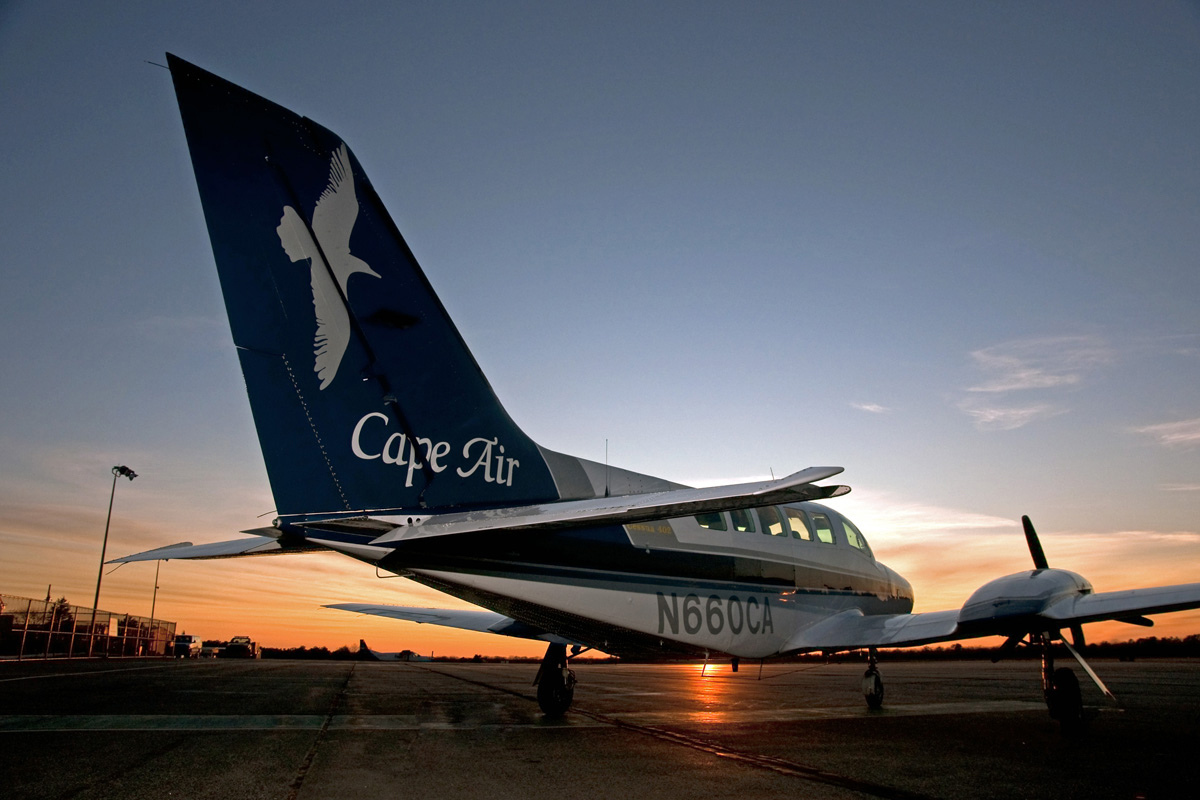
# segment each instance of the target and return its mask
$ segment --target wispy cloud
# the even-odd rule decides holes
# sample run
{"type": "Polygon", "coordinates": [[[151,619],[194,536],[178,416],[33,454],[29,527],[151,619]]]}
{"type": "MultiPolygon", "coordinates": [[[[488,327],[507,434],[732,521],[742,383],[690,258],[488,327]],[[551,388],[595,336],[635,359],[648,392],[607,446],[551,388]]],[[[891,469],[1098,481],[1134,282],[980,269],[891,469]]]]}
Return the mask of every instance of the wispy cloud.
{"type": "Polygon", "coordinates": [[[1133,432],[1144,435],[1149,436],[1165,447],[1188,447],[1200,444],[1200,418],[1134,428],[1133,432]]]}
{"type": "Polygon", "coordinates": [[[1164,484],[1159,487],[1161,491],[1176,492],[1193,492],[1200,491],[1200,484],[1196,483],[1188,484],[1175,483],[1171,484],[1164,484]]]}
{"type": "Polygon", "coordinates": [[[940,533],[957,535],[972,531],[995,532],[1017,528],[1016,518],[1010,519],[955,508],[933,505],[889,492],[867,489],[856,489],[853,493],[837,501],[839,507],[854,519],[866,531],[908,539],[913,534],[929,534],[940,533]]]}
{"type": "Polygon", "coordinates": [[[997,404],[986,404],[969,399],[959,403],[959,409],[973,418],[975,426],[980,430],[993,431],[1015,430],[1035,421],[1066,413],[1066,409],[1048,404],[1037,404],[1018,406],[1005,406],[997,404]]]}
{"type": "Polygon", "coordinates": [[[1111,362],[1113,358],[1112,352],[1099,338],[1088,336],[1067,336],[1024,340],[1005,343],[974,351],[971,356],[977,366],[987,376],[983,382],[967,389],[971,392],[996,393],[1075,386],[1081,383],[1088,373],[1111,362]]]}
{"type": "Polygon", "coordinates": [[[878,414],[889,413],[891,409],[881,405],[873,403],[863,403],[853,402],[849,405],[856,409],[870,413],[878,414]]]}
{"type": "Polygon", "coordinates": [[[970,355],[975,366],[984,375],[982,380],[966,389],[967,395],[957,407],[972,418],[977,429],[984,431],[1002,431],[1018,429],[1033,422],[1066,413],[1068,409],[1059,403],[1030,398],[1030,394],[1069,389],[1082,385],[1091,373],[1115,360],[1115,354],[1100,338],[1092,336],[1061,336],[1012,341],[973,351],[970,355]],[[1020,402],[1009,399],[1015,392],[1022,396],[1020,402]]]}

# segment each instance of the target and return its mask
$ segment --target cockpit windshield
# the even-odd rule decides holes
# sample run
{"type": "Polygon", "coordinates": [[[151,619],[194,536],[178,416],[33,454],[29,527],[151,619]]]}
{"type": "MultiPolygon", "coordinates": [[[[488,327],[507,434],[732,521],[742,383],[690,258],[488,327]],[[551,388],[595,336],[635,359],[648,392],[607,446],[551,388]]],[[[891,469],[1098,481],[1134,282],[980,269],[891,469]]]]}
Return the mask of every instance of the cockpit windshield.
{"type": "Polygon", "coordinates": [[[841,519],[848,543],[852,546],[870,555],[871,551],[863,535],[852,522],[843,517],[841,519]]]}

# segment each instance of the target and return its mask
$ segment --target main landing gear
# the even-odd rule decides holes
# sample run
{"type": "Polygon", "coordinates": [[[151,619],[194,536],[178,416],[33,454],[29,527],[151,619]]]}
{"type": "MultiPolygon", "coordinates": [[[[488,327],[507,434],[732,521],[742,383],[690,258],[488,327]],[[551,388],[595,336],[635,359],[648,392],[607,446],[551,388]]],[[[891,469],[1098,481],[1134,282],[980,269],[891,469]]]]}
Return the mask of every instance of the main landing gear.
{"type": "Polygon", "coordinates": [[[872,710],[878,710],[882,708],[884,696],[884,686],[877,666],[878,658],[877,649],[873,647],[868,649],[868,667],[863,676],[862,683],[863,694],[868,708],[872,710]]]}
{"type": "Polygon", "coordinates": [[[1031,637],[1041,649],[1042,681],[1045,701],[1051,717],[1060,722],[1064,730],[1076,729],[1082,722],[1082,701],[1080,685],[1074,671],[1065,667],[1055,668],[1050,636],[1046,634],[1031,637]]]}
{"type": "Polygon", "coordinates": [[[564,715],[572,703],[576,680],[574,672],[568,668],[566,645],[551,643],[544,656],[534,681],[537,688],[537,698],[540,708],[547,717],[558,717],[564,715]]]}

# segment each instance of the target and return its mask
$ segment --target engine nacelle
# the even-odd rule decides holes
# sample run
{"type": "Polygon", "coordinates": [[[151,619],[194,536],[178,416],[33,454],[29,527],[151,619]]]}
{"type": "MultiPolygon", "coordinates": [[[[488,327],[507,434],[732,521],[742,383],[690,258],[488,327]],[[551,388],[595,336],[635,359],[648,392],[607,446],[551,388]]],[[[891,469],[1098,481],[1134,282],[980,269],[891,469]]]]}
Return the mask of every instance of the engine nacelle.
{"type": "Polygon", "coordinates": [[[1013,631],[1028,631],[1036,628],[1036,618],[1051,604],[1065,597],[1092,593],[1092,585],[1079,574],[1066,570],[1049,568],[1032,570],[1002,577],[987,583],[974,592],[961,609],[958,617],[959,629],[981,623],[1012,623],[1013,631]]]}

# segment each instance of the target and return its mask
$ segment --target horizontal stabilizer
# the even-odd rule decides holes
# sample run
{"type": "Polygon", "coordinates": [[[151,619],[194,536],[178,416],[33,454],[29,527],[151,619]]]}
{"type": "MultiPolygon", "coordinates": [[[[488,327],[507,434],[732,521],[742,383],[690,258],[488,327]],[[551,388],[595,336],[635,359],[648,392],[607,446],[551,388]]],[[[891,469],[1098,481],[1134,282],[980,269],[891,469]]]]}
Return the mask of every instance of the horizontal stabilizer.
{"type": "Polygon", "coordinates": [[[481,610],[455,610],[358,603],[330,604],[324,607],[414,622],[420,624],[430,624],[461,629],[550,642],[558,644],[575,644],[579,643],[546,632],[496,612],[481,610]]]}
{"type": "Polygon", "coordinates": [[[159,548],[110,560],[105,563],[128,563],[146,561],[182,559],[216,559],[255,556],[278,555],[307,552],[328,552],[325,547],[301,541],[295,542],[288,540],[269,538],[253,537],[234,540],[196,545],[186,542],[159,548]]]}
{"type": "Polygon", "coordinates": [[[851,491],[845,486],[818,486],[814,483],[841,473],[842,467],[811,467],[778,480],[695,489],[689,488],[649,493],[437,515],[416,526],[401,526],[373,541],[374,545],[428,537],[487,531],[545,531],[610,524],[626,524],[784,503],[823,499],[842,495],[851,491]]]}

